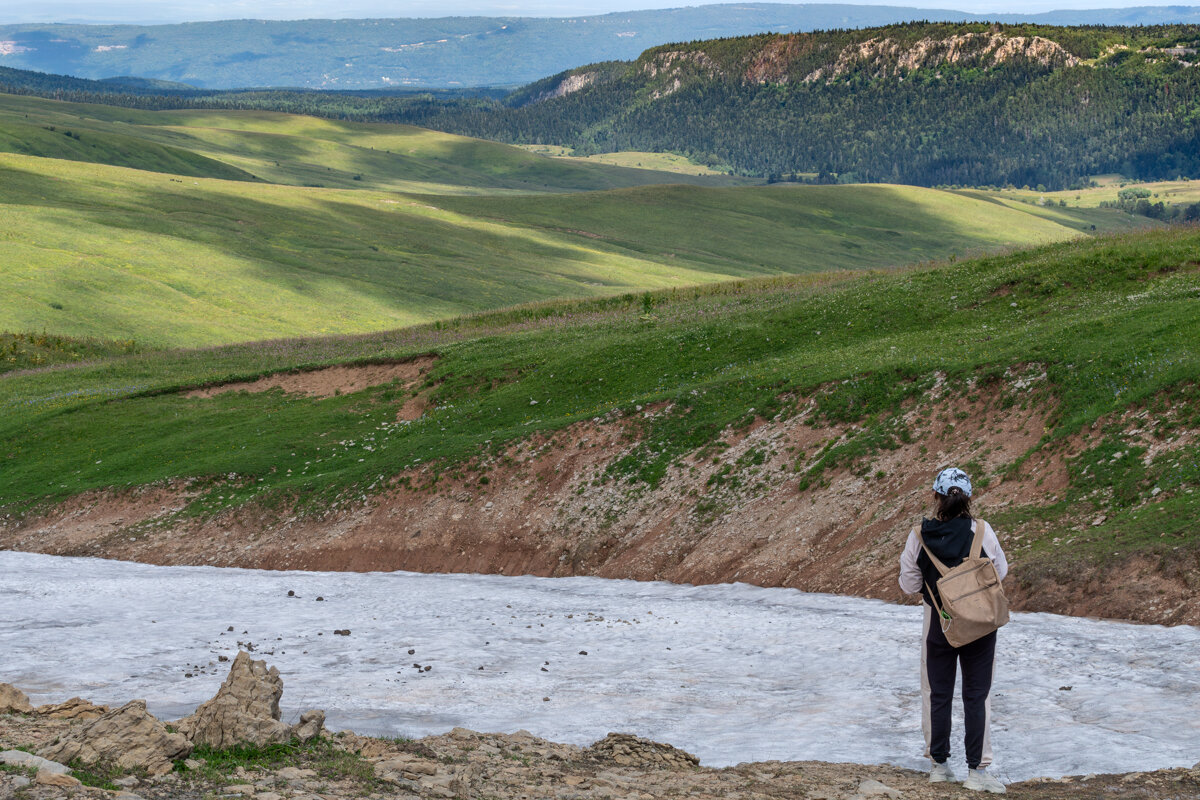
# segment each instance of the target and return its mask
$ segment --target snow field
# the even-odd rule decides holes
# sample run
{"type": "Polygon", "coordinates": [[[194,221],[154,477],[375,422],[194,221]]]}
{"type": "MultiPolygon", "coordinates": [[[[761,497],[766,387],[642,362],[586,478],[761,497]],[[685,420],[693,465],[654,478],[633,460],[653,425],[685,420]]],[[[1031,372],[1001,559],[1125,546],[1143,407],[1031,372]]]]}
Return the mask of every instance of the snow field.
{"type": "MultiPolygon", "coordinates": [[[[460,726],[487,731],[527,730],[548,739],[585,745],[612,731],[630,732],[683,747],[711,766],[775,759],[888,763],[923,769],[918,663],[921,609],[869,600],[733,584],[694,586],[598,579],[392,573],[308,573],[149,565],[0,551],[0,680],[22,687],[37,704],[79,695],[104,704],[145,698],[151,711],[167,720],[181,716],[215,693],[241,643],[282,672],[285,720],[309,708],[325,708],[330,729],[415,737],[460,726]]],[[[993,698],[995,770],[1004,780],[1188,766],[1200,758],[1200,629],[1123,624],[1042,614],[1016,614],[1000,636],[993,698]]],[[[953,764],[961,761],[961,716],[956,716],[953,764]]]]}

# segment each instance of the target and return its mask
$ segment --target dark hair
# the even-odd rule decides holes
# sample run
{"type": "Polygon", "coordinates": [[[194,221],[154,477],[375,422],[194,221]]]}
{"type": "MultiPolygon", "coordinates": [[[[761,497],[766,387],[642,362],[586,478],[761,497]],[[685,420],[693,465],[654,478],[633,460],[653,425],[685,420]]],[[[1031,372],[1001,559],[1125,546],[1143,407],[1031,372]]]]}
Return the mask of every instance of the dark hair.
{"type": "Polygon", "coordinates": [[[947,521],[960,517],[972,518],[970,507],[970,498],[958,486],[952,486],[945,495],[937,494],[938,507],[935,516],[940,521],[947,521]]]}

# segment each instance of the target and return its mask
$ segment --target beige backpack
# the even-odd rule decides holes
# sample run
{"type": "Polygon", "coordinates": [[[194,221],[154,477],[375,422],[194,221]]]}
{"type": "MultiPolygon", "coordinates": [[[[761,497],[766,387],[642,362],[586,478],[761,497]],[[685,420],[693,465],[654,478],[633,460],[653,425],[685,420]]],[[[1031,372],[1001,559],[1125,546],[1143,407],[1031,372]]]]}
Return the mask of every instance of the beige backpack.
{"type": "Polygon", "coordinates": [[[1009,621],[1008,603],[993,562],[982,551],[985,523],[976,519],[974,536],[967,557],[959,565],[950,570],[928,549],[923,538],[919,536],[923,549],[942,577],[937,582],[937,589],[942,601],[939,607],[933,590],[929,592],[947,641],[952,647],[962,647],[998,629],[1009,621]]]}

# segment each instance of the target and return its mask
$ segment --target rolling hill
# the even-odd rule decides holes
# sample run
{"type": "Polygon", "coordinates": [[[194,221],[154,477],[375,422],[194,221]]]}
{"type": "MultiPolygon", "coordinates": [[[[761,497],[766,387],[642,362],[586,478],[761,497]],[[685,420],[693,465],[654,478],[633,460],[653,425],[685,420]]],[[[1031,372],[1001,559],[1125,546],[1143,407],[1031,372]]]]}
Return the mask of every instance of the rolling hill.
{"type": "Polygon", "coordinates": [[[509,146],[398,124],[364,124],[269,112],[183,110],[155,111],[0,94],[0,152],[121,166],[180,175],[319,187],[365,188],[435,192],[580,191],[671,182],[716,186],[751,182],[721,175],[699,176],[545,158],[509,146]]]}
{"type": "Polygon", "coordinates": [[[936,190],[891,186],[698,188],[681,186],[636,188],[580,194],[478,197],[321,188],[197,178],[31,156],[0,155],[3,214],[0,221],[0,273],[8,288],[0,302],[0,328],[106,339],[132,339],[144,346],[189,346],[308,334],[368,332],[520,303],[706,283],[738,277],[888,266],[1078,236],[1082,221],[1095,216],[1116,225],[1136,225],[1136,219],[1117,211],[1064,211],[1060,220],[1042,218],[1031,205],[1012,207],[936,190]]]}

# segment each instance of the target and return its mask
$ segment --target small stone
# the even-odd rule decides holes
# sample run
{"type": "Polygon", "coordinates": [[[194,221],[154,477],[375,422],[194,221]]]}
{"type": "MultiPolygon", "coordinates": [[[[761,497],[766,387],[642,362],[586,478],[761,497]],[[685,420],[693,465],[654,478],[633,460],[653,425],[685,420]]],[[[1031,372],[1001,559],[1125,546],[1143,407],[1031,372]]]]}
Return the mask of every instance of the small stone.
{"type": "Polygon", "coordinates": [[[184,765],[190,770],[197,770],[203,767],[206,762],[202,760],[188,758],[184,761],[184,765]]]}
{"type": "Polygon", "coordinates": [[[317,596],[315,601],[322,602],[326,599],[322,596],[317,596]]]}
{"type": "Polygon", "coordinates": [[[51,772],[44,770],[39,770],[33,782],[39,785],[66,788],[76,787],[82,785],[79,780],[69,775],[60,773],[51,772]]]}
{"type": "Polygon", "coordinates": [[[255,788],[253,785],[245,784],[235,784],[224,787],[224,792],[230,794],[239,794],[249,796],[253,796],[255,792],[255,788]]]}
{"type": "Polygon", "coordinates": [[[129,775],[114,780],[111,782],[115,785],[124,789],[130,789],[139,786],[141,782],[137,776],[133,775],[129,775]]]}
{"type": "Polygon", "coordinates": [[[284,800],[280,794],[273,792],[263,792],[255,794],[255,800],[284,800]]]}
{"type": "Polygon", "coordinates": [[[288,597],[294,597],[296,596],[294,590],[290,590],[286,593],[288,597]]]}
{"type": "Polygon", "coordinates": [[[894,799],[902,796],[901,792],[876,780],[871,779],[867,779],[860,782],[858,789],[858,796],[865,798],[869,797],[886,796],[894,799]]]}
{"type": "Polygon", "coordinates": [[[32,782],[28,777],[21,775],[15,775],[10,780],[10,786],[15,789],[20,789],[29,786],[32,782]]]}
{"type": "Polygon", "coordinates": [[[415,654],[416,650],[414,649],[409,649],[408,652],[409,655],[411,655],[415,654]]]}
{"type": "Polygon", "coordinates": [[[577,654],[582,655],[588,655],[588,653],[586,650],[582,650],[577,654]]]}

